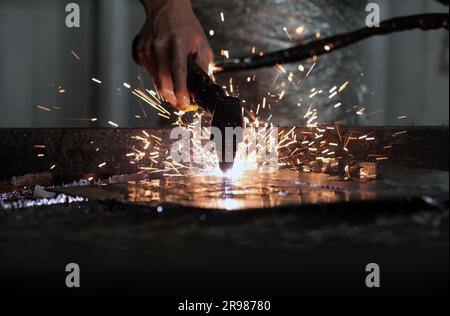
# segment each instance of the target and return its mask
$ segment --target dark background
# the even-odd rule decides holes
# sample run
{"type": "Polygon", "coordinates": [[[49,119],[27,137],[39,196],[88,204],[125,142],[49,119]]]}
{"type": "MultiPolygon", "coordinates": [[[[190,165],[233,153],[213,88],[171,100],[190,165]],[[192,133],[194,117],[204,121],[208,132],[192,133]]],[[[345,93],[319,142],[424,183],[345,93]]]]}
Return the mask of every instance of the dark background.
{"type": "MultiPolygon", "coordinates": [[[[130,50],[132,40],[143,24],[144,12],[138,1],[112,0],[78,0],[81,10],[81,29],[68,29],[65,25],[65,5],[71,1],[49,0],[1,0],[0,8],[0,127],[59,127],[108,126],[107,122],[111,120],[123,127],[136,126],[159,126],[167,123],[150,110],[147,120],[136,120],[133,116],[141,113],[137,99],[123,87],[124,81],[136,87],[139,69],[132,61],[130,50]],[[36,109],[36,104],[62,107],[49,113],[36,109]],[[82,58],[78,63],[69,51],[75,50],[82,58]],[[91,81],[92,76],[101,79],[104,84],[98,85],[91,81]],[[93,123],[83,120],[97,116],[98,122],[93,123]],[[65,94],[58,94],[58,85],[66,90],[65,94]]],[[[374,125],[448,125],[448,30],[427,32],[415,31],[370,40],[342,51],[344,58],[335,55],[324,57],[320,67],[356,83],[347,97],[346,104],[367,107],[366,113],[378,113],[359,118],[351,124],[374,125]],[[408,120],[397,120],[400,115],[408,115],[408,120]]],[[[367,13],[363,10],[367,1],[342,1],[284,0],[273,4],[271,0],[261,0],[261,10],[272,12],[274,22],[270,48],[289,46],[283,33],[284,25],[306,24],[309,33],[318,30],[327,35],[340,31],[363,26],[367,13]],[[298,3],[300,21],[277,16],[283,12],[282,6],[289,2],[298,3]]],[[[247,54],[253,44],[252,37],[268,34],[262,25],[260,34],[252,33],[252,25],[262,23],[257,11],[234,16],[232,1],[222,5],[218,1],[194,0],[194,5],[207,32],[212,27],[217,34],[209,39],[218,58],[220,48],[227,48],[235,55],[247,54]],[[233,42],[223,42],[219,40],[237,32],[233,25],[239,25],[239,30],[246,38],[238,39],[249,47],[235,47],[233,42]],[[220,23],[220,11],[224,11],[228,24],[220,23]]],[[[435,1],[427,0],[405,0],[393,1],[379,0],[382,20],[396,16],[429,12],[442,12],[448,9],[435,1]]],[[[324,88],[332,87],[337,80],[319,71],[311,74],[310,82],[324,88]]],[[[290,116],[292,121],[278,120],[285,125],[301,124],[290,116]]],[[[306,89],[299,92],[300,96],[310,94],[306,89]]],[[[144,74],[146,85],[151,86],[148,76],[144,74]]]]}

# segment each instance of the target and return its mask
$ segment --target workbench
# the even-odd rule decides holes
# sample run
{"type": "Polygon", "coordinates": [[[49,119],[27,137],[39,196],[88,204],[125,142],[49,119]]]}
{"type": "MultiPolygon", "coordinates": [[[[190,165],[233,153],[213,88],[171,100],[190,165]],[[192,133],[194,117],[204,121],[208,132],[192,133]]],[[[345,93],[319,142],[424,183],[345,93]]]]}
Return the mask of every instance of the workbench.
{"type": "MultiPolygon", "coordinates": [[[[13,293],[59,293],[65,290],[65,265],[70,262],[78,263],[81,269],[82,287],[73,293],[112,294],[247,295],[288,294],[448,294],[448,128],[400,128],[342,127],[342,133],[349,129],[360,134],[372,133],[379,142],[366,147],[352,148],[352,152],[363,157],[375,146],[382,146],[388,138],[393,145],[390,159],[377,163],[378,179],[371,181],[341,181],[325,174],[304,172],[290,168],[271,175],[244,177],[238,180],[209,177],[187,178],[166,178],[159,176],[135,179],[139,166],[124,159],[129,149],[140,144],[131,137],[142,130],[128,129],[0,129],[2,197],[0,204],[0,282],[13,293]],[[383,286],[378,290],[365,287],[365,267],[370,261],[381,265],[383,286]],[[41,182],[55,197],[33,199],[31,182],[41,182]],[[86,182],[88,177],[109,180],[101,185],[86,182]],[[37,157],[38,145],[45,145],[45,157],[37,157]],[[401,137],[391,138],[399,130],[408,132],[401,137]],[[107,163],[104,168],[97,167],[102,161],[107,163]]],[[[168,130],[147,130],[164,139],[168,130]]],[[[307,128],[297,128],[298,134],[307,128]]]]}

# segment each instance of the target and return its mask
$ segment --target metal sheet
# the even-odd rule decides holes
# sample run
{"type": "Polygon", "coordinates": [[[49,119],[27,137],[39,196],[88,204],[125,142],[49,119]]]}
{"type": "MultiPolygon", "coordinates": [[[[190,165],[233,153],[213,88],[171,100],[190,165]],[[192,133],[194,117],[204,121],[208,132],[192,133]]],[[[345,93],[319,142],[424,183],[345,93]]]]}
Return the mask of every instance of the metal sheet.
{"type": "Polygon", "coordinates": [[[438,201],[448,201],[449,173],[427,170],[388,170],[380,174],[378,180],[368,181],[337,181],[324,174],[304,173],[287,170],[282,170],[276,173],[270,174],[247,173],[236,179],[211,176],[183,177],[169,177],[143,181],[134,181],[123,184],[65,188],[55,190],[60,193],[85,197],[94,200],[107,201],[151,207],[174,205],[201,209],[224,210],[229,211],[268,208],[283,206],[321,204],[329,204],[353,201],[399,200],[424,197],[438,201]]]}

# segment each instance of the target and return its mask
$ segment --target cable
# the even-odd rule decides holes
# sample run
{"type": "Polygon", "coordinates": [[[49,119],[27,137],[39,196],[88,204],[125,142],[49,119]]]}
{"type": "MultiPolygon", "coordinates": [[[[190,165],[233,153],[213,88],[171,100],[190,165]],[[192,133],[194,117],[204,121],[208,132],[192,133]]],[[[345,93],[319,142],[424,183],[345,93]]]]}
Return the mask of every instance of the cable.
{"type": "Polygon", "coordinates": [[[262,56],[258,56],[252,55],[247,57],[230,59],[219,62],[217,66],[221,68],[221,72],[230,72],[254,69],[271,66],[278,64],[297,62],[316,56],[332,53],[333,51],[350,45],[373,36],[380,35],[384,35],[392,33],[416,29],[420,29],[425,31],[443,28],[448,30],[449,26],[449,14],[444,14],[437,13],[433,14],[426,14],[394,18],[380,23],[380,27],[368,27],[344,34],[334,36],[324,39],[314,41],[287,49],[266,54],[262,56]]]}

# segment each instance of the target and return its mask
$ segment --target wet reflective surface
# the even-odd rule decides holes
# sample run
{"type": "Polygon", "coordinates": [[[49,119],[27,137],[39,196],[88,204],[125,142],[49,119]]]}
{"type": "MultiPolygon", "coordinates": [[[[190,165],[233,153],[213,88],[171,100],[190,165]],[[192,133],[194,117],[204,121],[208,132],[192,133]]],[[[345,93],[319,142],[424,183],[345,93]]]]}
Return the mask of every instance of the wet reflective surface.
{"type": "Polygon", "coordinates": [[[178,177],[167,177],[143,181],[133,181],[122,184],[58,189],[57,192],[85,197],[91,199],[154,207],[165,205],[177,205],[194,208],[232,211],[298,205],[323,204],[365,200],[378,200],[401,199],[426,196],[439,200],[448,200],[448,172],[417,170],[393,171],[385,170],[376,181],[339,181],[323,174],[303,173],[287,170],[281,170],[271,174],[246,173],[236,179],[216,176],[178,177]]]}
{"type": "Polygon", "coordinates": [[[195,295],[226,294],[247,295],[272,295],[361,294],[361,272],[366,262],[381,262],[391,270],[383,279],[387,285],[380,288],[388,294],[423,295],[448,294],[449,224],[448,203],[439,204],[440,197],[448,201],[448,172],[398,169],[394,172],[381,172],[376,180],[367,182],[355,181],[344,182],[331,180],[325,175],[281,171],[270,175],[248,175],[236,180],[214,177],[167,178],[102,186],[78,187],[59,189],[89,198],[88,202],[40,206],[36,205],[21,209],[0,210],[0,279],[6,290],[20,295],[42,293],[61,294],[65,276],[60,274],[67,262],[81,262],[85,268],[83,294],[164,294],[195,295]],[[273,211],[270,207],[253,211],[210,211],[212,207],[242,210],[252,207],[293,204],[273,211]],[[347,199],[351,202],[338,205],[325,203],[347,199]],[[406,198],[429,196],[419,201],[406,198]],[[418,276],[422,277],[416,282],[405,282],[418,276]],[[359,199],[368,199],[363,203],[353,203],[359,199]],[[317,207],[305,203],[324,203],[317,207]]]}

